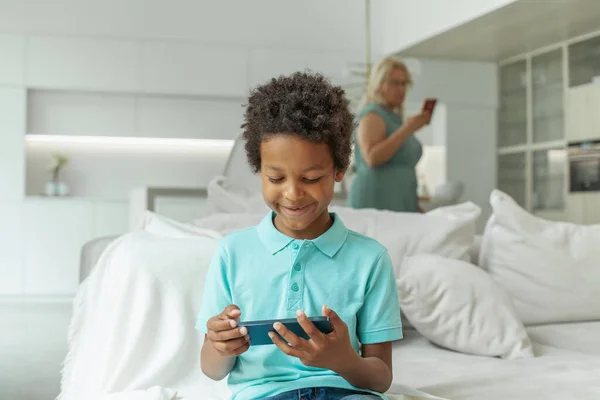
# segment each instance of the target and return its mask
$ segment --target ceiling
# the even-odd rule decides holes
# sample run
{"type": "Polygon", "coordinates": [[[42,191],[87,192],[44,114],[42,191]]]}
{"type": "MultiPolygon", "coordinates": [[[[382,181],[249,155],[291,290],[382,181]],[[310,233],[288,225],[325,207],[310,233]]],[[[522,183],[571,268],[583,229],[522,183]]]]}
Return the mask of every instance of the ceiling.
{"type": "Polygon", "coordinates": [[[496,62],[566,40],[600,30],[600,0],[519,0],[464,24],[446,31],[401,51],[399,55],[405,57],[438,58],[478,61],[489,61],[496,62]]]}

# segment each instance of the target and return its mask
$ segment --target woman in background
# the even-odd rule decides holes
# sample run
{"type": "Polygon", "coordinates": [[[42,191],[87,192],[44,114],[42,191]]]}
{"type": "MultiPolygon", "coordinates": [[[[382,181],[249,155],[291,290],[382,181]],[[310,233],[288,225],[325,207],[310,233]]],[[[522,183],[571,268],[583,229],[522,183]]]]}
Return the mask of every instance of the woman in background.
{"type": "Polygon", "coordinates": [[[422,155],[422,146],[419,140],[414,137],[414,133],[430,122],[431,115],[428,111],[403,119],[403,105],[407,89],[411,82],[411,76],[405,64],[396,58],[388,57],[381,61],[372,71],[368,84],[365,104],[357,115],[358,127],[354,130],[356,172],[353,179],[347,205],[354,208],[372,208],[402,212],[419,212],[417,188],[416,166],[422,155]]]}

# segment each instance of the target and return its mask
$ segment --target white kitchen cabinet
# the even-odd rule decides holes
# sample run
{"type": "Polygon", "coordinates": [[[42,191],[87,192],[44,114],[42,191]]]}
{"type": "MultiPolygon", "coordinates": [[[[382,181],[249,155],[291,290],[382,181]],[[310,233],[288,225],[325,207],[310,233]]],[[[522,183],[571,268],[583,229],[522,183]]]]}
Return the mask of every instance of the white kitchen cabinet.
{"type": "Polygon", "coordinates": [[[522,152],[513,154],[499,155],[498,162],[498,188],[512,197],[517,203],[523,207],[526,207],[527,192],[526,177],[526,156],[525,152],[522,152]]]}
{"type": "Polygon", "coordinates": [[[600,136],[600,84],[587,84],[568,89],[566,108],[566,120],[567,140],[570,142],[588,140],[597,140],[600,136]]]}
{"type": "Polygon", "coordinates": [[[135,124],[138,136],[153,137],[169,137],[199,139],[233,139],[238,133],[243,120],[244,109],[242,106],[245,100],[239,99],[221,99],[216,101],[211,99],[187,96],[153,96],[147,95],[136,98],[136,105],[135,124]]]}
{"type": "Polygon", "coordinates": [[[26,70],[26,85],[31,88],[48,88],[72,90],[95,90],[106,91],[135,92],[138,88],[139,54],[139,45],[136,41],[70,37],[31,36],[29,40],[26,55],[27,59],[26,70]]]}
{"type": "Polygon", "coordinates": [[[566,97],[566,109],[565,113],[566,123],[566,135],[567,141],[578,141],[585,136],[583,129],[585,122],[586,115],[585,111],[588,107],[589,100],[588,96],[589,92],[587,84],[568,89],[566,97]]]}
{"type": "Polygon", "coordinates": [[[140,67],[141,91],[149,93],[183,94],[228,97],[247,97],[247,75],[248,51],[242,47],[232,46],[223,46],[188,43],[158,42],[142,42],[141,47],[141,63],[140,67]]]}
{"type": "Polygon", "coordinates": [[[24,136],[26,127],[26,92],[24,88],[12,87],[0,87],[0,201],[16,201],[23,198],[25,191],[24,187],[25,165],[24,136]]]}
{"type": "Polygon", "coordinates": [[[562,221],[568,221],[568,214],[566,210],[536,210],[538,211],[533,211],[533,215],[546,220],[559,222],[562,221]]]}
{"type": "Polygon", "coordinates": [[[567,197],[567,221],[579,224],[600,224],[600,193],[596,192],[580,192],[576,193],[570,193],[567,197]]]}
{"type": "Polygon", "coordinates": [[[566,151],[562,148],[551,148],[553,149],[538,150],[532,151],[532,173],[533,181],[531,207],[532,211],[542,211],[542,210],[562,212],[564,210],[566,189],[565,178],[567,158],[566,151]]]}
{"type": "MultiPolygon", "coordinates": [[[[82,246],[90,240],[99,237],[126,233],[128,229],[128,202],[124,200],[93,200],[81,199],[32,197],[26,199],[22,207],[22,227],[23,231],[20,249],[23,259],[22,274],[23,280],[23,295],[57,295],[62,296],[75,294],[78,286],[80,258],[82,246]]],[[[15,240],[14,245],[19,249],[19,243],[15,240]]]]}
{"type": "Polygon", "coordinates": [[[498,145],[501,147],[506,147],[522,145],[527,143],[527,97],[528,71],[526,62],[524,60],[500,67],[499,71],[500,77],[500,107],[498,117],[498,145]]]}
{"type": "Polygon", "coordinates": [[[105,201],[96,201],[92,203],[91,215],[92,221],[92,237],[95,238],[106,236],[120,235],[126,233],[129,229],[128,225],[129,219],[129,204],[127,200],[115,200],[113,201],[107,200],[105,201]]]}
{"type": "Polygon", "coordinates": [[[34,198],[25,200],[23,207],[23,221],[24,295],[71,295],[75,293],[78,285],[78,275],[81,246],[92,238],[91,202],[72,199],[52,199],[34,198]]]}
{"type": "Polygon", "coordinates": [[[22,85],[24,80],[25,51],[25,39],[24,35],[0,34],[0,85],[22,85]]]}
{"type": "Polygon", "coordinates": [[[20,202],[8,202],[0,201],[0,295],[21,295],[23,288],[23,266],[21,249],[22,235],[21,210],[21,206],[20,202]]]}
{"type": "Polygon", "coordinates": [[[568,59],[569,69],[569,86],[574,87],[591,83],[600,75],[600,36],[596,36],[570,44],[568,47],[569,61],[568,59]]]}
{"type": "Polygon", "coordinates": [[[600,224],[600,192],[591,192],[584,195],[585,202],[586,222],[588,224],[600,224]]]}
{"type": "Polygon", "coordinates": [[[586,218],[585,207],[585,199],[583,193],[569,193],[567,197],[567,221],[578,224],[584,223],[586,218]]]}
{"type": "Polygon", "coordinates": [[[532,139],[533,143],[539,143],[564,140],[564,102],[563,63],[563,53],[562,49],[558,49],[538,55],[532,58],[531,63],[532,129],[532,139]]]}
{"type": "Polygon", "coordinates": [[[135,136],[135,122],[136,98],[132,95],[97,92],[89,92],[54,90],[29,90],[28,95],[27,126],[29,134],[53,134],[83,136],[135,136]]]}
{"type": "Polygon", "coordinates": [[[596,140],[600,139],[600,82],[590,85],[589,104],[589,108],[587,111],[590,120],[589,124],[590,132],[591,136],[587,138],[596,140]]]}

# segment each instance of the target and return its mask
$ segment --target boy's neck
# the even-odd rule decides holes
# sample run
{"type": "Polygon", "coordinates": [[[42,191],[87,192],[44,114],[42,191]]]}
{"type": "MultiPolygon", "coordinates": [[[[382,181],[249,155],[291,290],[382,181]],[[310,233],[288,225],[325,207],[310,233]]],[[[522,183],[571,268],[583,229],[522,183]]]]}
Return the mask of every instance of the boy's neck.
{"type": "Polygon", "coordinates": [[[333,224],[333,219],[329,213],[330,212],[326,209],[318,218],[313,221],[313,223],[303,230],[293,230],[288,228],[280,221],[278,216],[276,216],[273,222],[276,229],[288,236],[300,240],[313,240],[325,233],[333,224]]]}

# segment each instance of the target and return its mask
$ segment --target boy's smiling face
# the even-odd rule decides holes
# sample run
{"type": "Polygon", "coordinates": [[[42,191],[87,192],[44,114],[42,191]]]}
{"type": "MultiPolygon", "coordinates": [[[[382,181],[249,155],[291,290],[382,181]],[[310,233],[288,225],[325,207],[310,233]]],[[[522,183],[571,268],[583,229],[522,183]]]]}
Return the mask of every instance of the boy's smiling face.
{"type": "Polygon", "coordinates": [[[277,215],[275,219],[275,226],[283,233],[291,237],[299,239],[314,239],[326,231],[331,224],[328,207],[333,198],[335,182],[341,182],[344,176],[344,172],[336,170],[329,146],[325,143],[314,143],[292,134],[276,134],[268,137],[261,142],[260,149],[261,163],[260,174],[264,199],[267,204],[277,215]]]}

